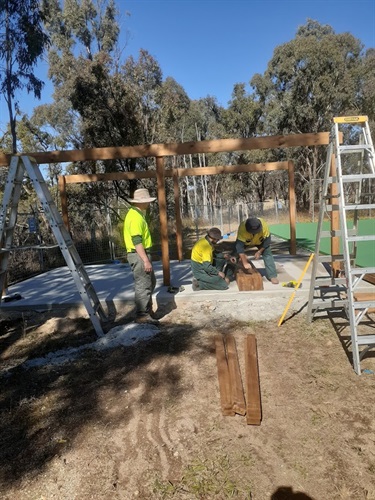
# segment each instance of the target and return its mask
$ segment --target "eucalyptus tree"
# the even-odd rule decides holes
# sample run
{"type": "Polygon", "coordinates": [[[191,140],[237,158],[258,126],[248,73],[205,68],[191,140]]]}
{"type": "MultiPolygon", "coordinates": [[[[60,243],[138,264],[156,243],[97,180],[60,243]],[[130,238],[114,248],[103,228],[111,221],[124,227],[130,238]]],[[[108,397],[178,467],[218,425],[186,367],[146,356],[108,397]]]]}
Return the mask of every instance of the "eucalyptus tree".
{"type": "MultiPolygon", "coordinates": [[[[227,134],[231,137],[246,138],[256,137],[259,127],[259,121],[262,115],[262,106],[252,93],[246,92],[245,83],[236,83],[234,87],[228,107],[224,112],[224,121],[227,134]]],[[[267,179],[269,179],[269,174],[262,172],[257,173],[242,173],[233,175],[227,180],[226,187],[227,196],[230,196],[233,201],[243,201],[249,203],[264,202],[267,195],[267,179]]],[[[241,152],[233,152],[230,156],[230,162],[234,164],[253,163],[266,162],[271,153],[264,151],[243,151],[241,152]]]]}
{"type": "MultiPolygon", "coordinates": [[[[356,114],[361,111],[359,98],[361,86],[360,72],[363,54],[363,44],[349,33],[336,34],[330,25],[322,25],[310,19],[299,28],[293,40],[277,47],[264,75],[256,74],[251,81],[256,97],[264,108],[257,132],[268,134],[310,133],[330,130],[333,117],[342,114],[356,114]]],[[[311,210],[314,201],[313,180],[320,176],[325,157],[325,151],[321,148],[302,148],[293,153],[297,168],[296,189],[300,203],[311,210]]],[[[286,153],[281,151],[278,156],[283,159],[286,153]]]]}
{"type": "Polygon", "coordinates": [[[360,73],[361,83],[361,94],[360,96],[361,108],[364,114],[368,115],[373,137],[375,133],[375,48],[369,48],[366,52],[365,56],[362,61],[363,65],[360,73]]]}
{"type": "Polygon", "coordinates": [[[28,93],[32,93],[36,99],[40,99],[44,82],[35,76],[34,69],[48,45],[49,39],[43,28],[43,22],[44,18],[38,0],[0,0],[0,62],[1,66],[0,77],[0,92],[4,98],[7,105],[12,143],[12,152],[17,153],[17,131],[16,127],[17,117],[20,111],[19,104],[19,92],[24,90],[28,93]]]}
{"type": "MultiPolygon", "coordinates": [[[[198,100],[191,101],[189,110],[184,120],[184,141],[199,141],[216,139],[225,137],[225,130],[223,120],[223,109],[218,103],[216,98],[211,96],[207,96],[198,100]]],[[[191,178],[185,177],[186,188],[185,195],[185,200],[191,208],[193,218],[194,214],[194,207],[199,206],[203,207],[204,216],[208,218],[208,211],[213,209],[222,202],[220,200],[222,184],[219,176],[204,176],[194,177],[191,178]]],[[[214,154],[185,155],[182,160],[185,167],[203,167],[211,165],[225,164],[227,156],[224,152],[214,154]]]]}
{"type": "MultiPolygon", "coordinates": [[[[61,148],[79,148],[112,145],[108,140],[108,135],[103,134],[103,127],[109,128],[108,123],[113,123],[113,114],[107,102],[110,100],[112,56],[115,52],[120,28],[116,20],[117,10],[113,0],[48,0],[42,0],[41,3],[45,18],[45,25],[51,37],[51,46],[48,53],[49,75],[54,88],[53,103],[44,105],[36,109],[32,120],[45,130],[52,131],[56,136],[50,138],[61,148]]],[[[68,198],[72,205],[86,207],[85,200],[90,197],[100,211],[104,201],[113,195],[113,185],[99,185],[101,186],[84,185],[74,191],[74,195],[68,198]]],[[[66,169],[71,173],[87,172],[91,173],[103,171],[114,167],[96,162],[86,162],[71,165],[66,169]]]]}

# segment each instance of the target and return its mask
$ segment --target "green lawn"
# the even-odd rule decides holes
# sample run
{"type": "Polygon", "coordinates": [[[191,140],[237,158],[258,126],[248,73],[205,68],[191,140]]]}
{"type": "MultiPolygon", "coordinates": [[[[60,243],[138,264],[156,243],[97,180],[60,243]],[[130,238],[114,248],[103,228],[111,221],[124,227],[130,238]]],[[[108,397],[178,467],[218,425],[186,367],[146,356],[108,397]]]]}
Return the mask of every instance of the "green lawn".
{"type": "MultiPolygon", "coordinates": [[[[297,246],[305,248],[311,251],[315,251],[315,247],[317,227],[317,223],[296,223],[296,232],[297,246]]],[[[357,242],[357,257],[356,264],[361,267],[373,267],[375,264],[375,240],[362,242],[357,242]]],[[[290,224],[277,224],[269,226],[272,234],[286,240],[290,239],[290,224]]],[[[359,221],[359,235],[362,236],[375,234],[375,219],[364,219],[359,221]]],[[[320,243],[320,252],[326,254],[330,254],[330,238],[323,238],[320,243]]],[[[330,226],[330,221],[325,221],[323,225],[323,230],[329,230],[330,226]]]]}

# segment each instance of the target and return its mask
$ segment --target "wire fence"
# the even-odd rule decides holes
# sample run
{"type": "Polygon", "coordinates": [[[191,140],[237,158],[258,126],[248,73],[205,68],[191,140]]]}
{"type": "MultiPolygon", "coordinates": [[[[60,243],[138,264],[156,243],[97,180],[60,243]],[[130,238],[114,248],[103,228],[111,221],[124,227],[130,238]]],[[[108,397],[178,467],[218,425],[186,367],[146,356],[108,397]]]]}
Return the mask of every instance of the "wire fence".
{"type": "MultiPolygon", "coordinates": [[[[34,206],[26,213],[18,213],[16,226],[13,237],[13,249],[10,253],[8,265],[8,284],[15,283],[58,267],[65,266],[65,261],[43,211],[34,206]]],[[[209,227],[215,226],[220,228],[225,238],[236,233],[239,223],[248,217],[254,215],[265,218],[269,224],[289,222],[289,208],[285,203],[276,200],[265,203],[248,204],[244,203],[230,204],[218,206],[204,205],[188,206],[182,214],[184,257],[189,258],[191,248],[195,241],[201,237],[209,227]]],[[[118,261],[122,262],[126,261],[127,255],[123,242],[122,229],[123,223],[119,215],[123,209],[116,207],[109,207],[105,210],[91,210],[89,219],[82,220],[79,210],[70,212],[70,232],[83,263],[87,265],[118,261]]],[[[159,223],[157,213],[153,222],[154,245],[153,260],[161,260],[161,253],[159,223]]],[[[170,235],[170,259],[177,259],[176,237],[173,228],[170,235]]]]}
{"type": "MultiPolygon", "coordinates": [[[[13,240],[14,249],[10,253],[8,268],[8,284],[12,284],[62,266],[66,265],[65,261],[47,220],[42,211],[35,206],[30,208],[30,212],[18,214],[13,240]]],[[[190,258],[190,252],[194,243],[205,234],[209,227],[217,227],[221,230],[224,240],[231,237],[235,238],[238,226],[242,221],[251,216],[263,217],[269,225],[278,224],[289,224],[289,204],[276,199],[261,203],[241,203],[221,205],[189,205],[181,213],[182,220],[183,254],[184,258],[190,258]]],[[[124,213],[123,207],[107,207],[104,211],[98,209],[90,211],[89,217],[84,218],[78,209],[70,212],[70,231],[75,245],[83,263],[87,265],[114,262],[126,262],[127,254],[123,241],[123,220],[119,214],[124,213]]],[[[151,223],[154,242],[153,260],[161,260],[160,224],[156,210],[151,223]]],[[[177,260],[176,238],[174,217],[172,213],[168,221],[170,260],[177,260]]],[[[316,213],[306,213],[296,212],[297,222],[317,222],[319,203],[316,203],[316,213]]],[[[366,217],[372,217],[374,213],[366,213],[366,217]]]]}

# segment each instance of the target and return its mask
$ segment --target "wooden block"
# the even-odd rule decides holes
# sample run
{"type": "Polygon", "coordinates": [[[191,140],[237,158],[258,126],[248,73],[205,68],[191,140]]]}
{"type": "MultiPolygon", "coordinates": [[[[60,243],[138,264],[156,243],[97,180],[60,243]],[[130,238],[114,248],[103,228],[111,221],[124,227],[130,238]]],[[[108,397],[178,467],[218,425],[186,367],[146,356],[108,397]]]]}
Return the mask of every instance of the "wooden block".
{"type": "Polygon", "coordinates": [[[263,290],[263,283],[262,276],[251,262],[252,268],[250,269],[246,269],[246,271],[243,267],[239,267],[236,271],[236,280],[239,291],[246,291],[263,290]]]}
{"type": "Polygon", "coordinates": [[[215,347],[217,363],[218,376],[220,396],[222,415],[227,416],[234,416],[235,414],[233,407],[229,369],[225,351],[224,340],[223,335],[215,335],[215,347]]]}
{"type": "Polygon", "coordinates": [[[244,393],[240,369],[238,355],[234,336],[232,334],[228,334],[225,338],[224,344],[226,345],[226,352],[227,356],[230,380],[231,392],[232,399],[233,403],[233,409],[237,414],[242,415],[246,415],[246,406],[244,393]]]}
{"type": "MultiPolygon", "coordinates": [[[[354,294],[354,299],[359,302],[362,301],[374,301],[375,303],[375,292],[368,292],[370,293],[364,292],[358,292],[354,294]]],[[[374,313],[375,311],[375,307],[370,307],[367,312],[370,313],[374,313]]]]}
{"type": "Polygon", "coordinates": [[[262,416],[261,411],[260,386],[259,379],[259,374],[257,354],[256,339],[255,335],[249,334],[246,339],[245,354],[245,366],[246,380],[245,384],[246,388],[246,418],[247,424],[254,425],[260,425],[262,416]]]}

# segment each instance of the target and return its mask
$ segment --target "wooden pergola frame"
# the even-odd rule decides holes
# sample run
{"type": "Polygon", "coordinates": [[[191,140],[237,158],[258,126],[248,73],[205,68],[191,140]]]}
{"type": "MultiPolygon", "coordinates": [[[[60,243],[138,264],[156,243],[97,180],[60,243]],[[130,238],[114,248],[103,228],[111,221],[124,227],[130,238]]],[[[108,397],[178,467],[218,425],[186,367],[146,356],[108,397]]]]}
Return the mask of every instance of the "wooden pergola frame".
{"type": "MultiPolygon", "coordinates": [[[[166,197],[165,190],[165,177],[173,177],[176,220],[178,258],[182,261],[182,226],[180,214],[178,179],[183,176],[206,175],[247,172],[258,172],[278,170],[288,170],[289,182],[290,249],[292,255],[296,255],[296,232],[295,223],[296,217],[294,179],[294,165],[292,161],[241,165],[165,169],[165,156],[189,155],[203,153],[229,152],[262,149],[272,149],[307,146],[325,146],[329,144],[329,132],[271,136],[243,139],[226,139],[180,143],[161,144],[121,147],[97,148],[79,150],[27,153],[21,153],[33,157],[38,164],[85,161],[110,160],[132,158],[155,157],[156,171],[131,172],[59,176],[58,183],[61,199],[64,222],[69,229],[67,206],[66,184],[73,183],[139,179],[144,178],[156,178],[161,234],[161,247],[164,285],[170,285],[170,271],[166,197]]],[[[8,154],[0,154],[0,166],[9,166],[12,155],[8,154]]]]}

